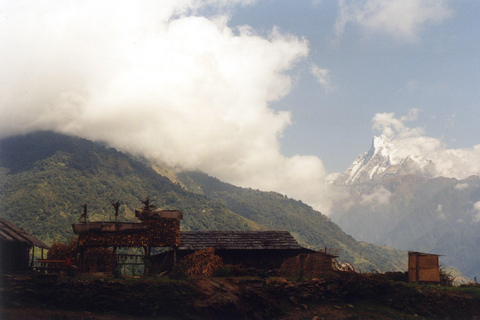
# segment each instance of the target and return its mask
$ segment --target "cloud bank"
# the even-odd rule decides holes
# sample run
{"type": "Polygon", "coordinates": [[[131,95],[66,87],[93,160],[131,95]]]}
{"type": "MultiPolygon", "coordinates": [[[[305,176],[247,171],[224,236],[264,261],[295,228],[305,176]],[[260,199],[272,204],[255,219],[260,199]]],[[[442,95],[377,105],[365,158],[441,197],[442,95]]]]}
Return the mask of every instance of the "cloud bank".
{"type": "Polygon", "coordinates": [[[226,9],[235,5],[247,5],[253,1],[186,1],[119,1],[86,1],[8,2],[3,5],[0,23],[0,113],[0,138],[40,130],[49,130],[105,142],[117,149],[146,157],[185,169],[199,169],[230,183],[266,190],[274,190],[304,201],[321,210],[329,202],[321,197],[326,173],[320,158],[312,156],[284,157],[280,152],[279,139],[291,120],[289,112],[275,112],[268,104],[287,95],[293,85],[289,72],[309,54],[307,40],[272,29],[268,36],[259,36],[249,26],[229,27],[226,9]],[[212,17],[197,16],[196,11],[207,8],[218,13],[212,17]]]}
{"type": "Polygon", "coordinates": [[[437,176],[451,177],[459,179],[463,179],[473,175],[480,175],[480,145],[476,145],[471,148],[449,149],[445,143],[440,139],[427,136],[424,129],[419,127],[408,127],[406,122],[417,119],[418,110],[412,109],[407,116],[397,118],[394,113],[379,113],[374,116],[372,120],[373,124],[372,128],[376,131],[388,137],[398,150],[398,156],[403,158],[409,155],[419,155],[428,160],[432,160],[435,165],[437,176]]]}

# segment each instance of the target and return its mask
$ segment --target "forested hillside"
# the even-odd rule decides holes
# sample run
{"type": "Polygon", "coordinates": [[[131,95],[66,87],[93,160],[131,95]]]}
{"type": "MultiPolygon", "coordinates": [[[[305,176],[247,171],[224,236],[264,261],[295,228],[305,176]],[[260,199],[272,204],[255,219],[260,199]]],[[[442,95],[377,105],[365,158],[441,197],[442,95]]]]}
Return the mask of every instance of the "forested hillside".
{"type": "Polygon", "coordinates": [[[119,212],[119,221],[135,221],[134,209],[142,205],[140,200],[148,196],[156,206],[167,208],[178,208],[185,213],[182,228],[187,230],[224,229],[242,230],[247,229],[257,229],[261,227],[234,213],[218,202],[210,201],[206,196],[188,192],[143,164],[122,153],[84,139],[80,139],[47,132],[42,132],[23,136],[4,139],[0,141],[0,216],[15,223],[40,239],[50,243],[55,239],[65,241],[74,236],[70,225],[77,221],[82,209],[83,203],[87,203],[90,221],[113,220],[114,210],[109,200],[122,202],[119,212]]]}
{"type": "Polygon", "coordinates": [[[269,229],[290,231],[302,245],[316,249],[331,248],[340,249],[342,260],[350,262],[363,271],[374,269],[382,271],[406,270],[406,253],[357,241],[346,234],[325,216],[299,201],[287,198],[280,194],[236,187],[198,172],[183,173],[173,178],[175,183],[154,171],[148,163],[90,141],[47,132],[31,134],[0,140],[0,216],[13,222],[47,243],[51,243],[55,240],[66,241],[74,236],[70,225],[77,221],[84,202],[88,205],[90,221],[113,220],[114,210],[110,204],[111,200],[121,202],[119,221],[135,221],[134,208],[141,206],[140,200],[148,196],[156,206],[164,208],[178,208],[185,213],[181,226],[185,230],[224,230],[269,229]]]}

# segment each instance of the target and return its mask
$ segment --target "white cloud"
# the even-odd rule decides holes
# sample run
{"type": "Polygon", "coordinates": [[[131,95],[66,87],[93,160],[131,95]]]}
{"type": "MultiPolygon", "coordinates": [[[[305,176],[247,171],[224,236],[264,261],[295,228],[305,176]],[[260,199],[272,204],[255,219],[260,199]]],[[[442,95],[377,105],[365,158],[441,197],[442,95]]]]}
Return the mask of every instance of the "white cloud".
{"type": "Polygon", "coordinates": [[[473,218],[473,222],[480,222],[480,201],[476,201],[478,202],[474,203],[473,208],[475,216],[473,218]]]}
{"type": "Polygon", "coordinates": [[[373,124],[372,128],[377,131],[379,131],[384,135],[391,139],[395,137],[404,139],[412,137],[416,137],[424,134],[424,128],[410,128],[406,126],[404,122],[415,120],[418,113],[415,108],[414,111],[409,111],[409,115],[402,117],[399,119],[396,118],[394,113],[376,113],[372,120],[373,124]]]}
{"type": "Polygon", "coordinates": [[[319,67],[315,64],[312,64],[310,70],[311,72],[314,76],[319,84],[324,88],[325,92],[327,92],[331,91],[334,87],[332,83],[330,72],[331,71],[327,69],[323,69],[319,67]]]}
{"type": "Polygon", "coordinates": [[[384,33],[392,36],[397,39],[410,42],[418,41],[420,37],[419,34],[424,25],[431,23],[439,23],[452,16],[453,13],[444,0],[371,0],[357,1],[339,0],[339,13],[336,23],[336,30],[337,36],[341,36],[344,32],[345,28],[347,24],[354,24],[359,26],[368,32],[379,33],[384,33]]]}
{"type": "Polygon", "coordinates": [[[268,36],[259,36],[248,26],[233,28],[229,26],[226,9],[236,4],[245,5],[254,1],[206,1],[184,0],[176,1],[120,2],[116,1],[46,1],[8,2],[2,6],[2,15],[9,18],[0,20],[0,114],[0,137],[40,130],[51,130],[106,142],[117,149],[141,155],[183,168],[201,170],[234,184],[281,192],[306,202],[321,210],[329,203],[318,195],[326,188],[323,183],[326,172],[320,159],[312,156],[284,157],[280,152],[279,136],[290,123],[291,113],[273,111],[268,104],[287,95],[293,84],[288,72],[308,55],[308,44],[306,40],[273,29],[268,36]],[[217,8],[221,14],[213,18],[203,17],[191,13],[207,5],[217,8]]]}
{"type": "Polygon", "coordinates": [[[455,185],[454,189],[461,190],[467,189],[469,186],[469,184],[467,183],[457,183],[459,184],[455,185]]]}
{"type": "Polygon", "coordinates": [[[480,170],[478,164],[480,161],[480,145],[473,146],[472,148],[452,149],[448,149],[444,142],[439,139],[427,136],[424,129],[419,127],[413,128],[408,127],[405,123],[408,120],[415,119],[415,117],[408,116],[397,119],[394,113],[379,113],[374,116],[372,120],[373,123],[372,128],[388,137],[398,150],[397,155],[400,157],[405,157],[409,155],[419,155],[428,160],[432,160],[435,165],[437,176],[453,177],[459,179],[464,179],[471,175],[480,175],[480,170]]]}
{"type": "Polygon", "coordinates": [[[421,110],[420,110],[416,108],[413,108],[408,110],[408,114],[405,116],[403,116],[399,119],[402,121],[414,121],[418,119],[419,114],[421,110]]]}
{"type": "Polygon", "coordinates": [[[443,206],[440,204],[438,204],[436,211],[438,214],[438,219],[443,220],[447,219],[446,218],[446,216],[444,212],[443,211],[443,206]]]}
{"type": "Polygon", "coordinates": [[[391,192],[383,187],[384,186],[382,186],[375,188],[372,193],[368,194],[365,194],[361,195],[361,199],[360,204],[363,205],[368,206],[366,205],[373,206],[384,205],[388,205],[390,200],[391,194],[391,192]]]}

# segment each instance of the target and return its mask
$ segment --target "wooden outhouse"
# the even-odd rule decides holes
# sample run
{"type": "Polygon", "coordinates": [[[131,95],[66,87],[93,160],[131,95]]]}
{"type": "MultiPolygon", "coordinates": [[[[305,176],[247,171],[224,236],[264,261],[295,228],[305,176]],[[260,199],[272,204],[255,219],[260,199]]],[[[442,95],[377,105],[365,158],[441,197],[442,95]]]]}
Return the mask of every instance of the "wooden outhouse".
{"type": "Polygon", "coordinates": [[[419,252],[409,251],[408,272],[408,276],[409,282],[439,283],[440,281],[439,255],[419,252]]]}

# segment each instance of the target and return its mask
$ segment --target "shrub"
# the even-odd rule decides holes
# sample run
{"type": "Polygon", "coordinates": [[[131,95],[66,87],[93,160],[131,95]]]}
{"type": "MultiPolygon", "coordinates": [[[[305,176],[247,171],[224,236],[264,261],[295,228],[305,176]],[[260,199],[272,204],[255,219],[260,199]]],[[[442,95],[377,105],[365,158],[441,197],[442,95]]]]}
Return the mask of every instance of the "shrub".
{"type": "Polygon", "coordinates": [[[188,272],[187,274],[188,269],[184,261],[181,261],[176,264],[175,265],[170,276],[175,279],[180,280],[184,280],[188,278],[188,272]]]}
{"type": "Polygon", "coordinates": [[[455,277],[450,273],[452,272],[447,272],[444,268],[440,268],[440,284],[444,286],[450,287],[454,286],[456,277],[455,277]]]}

